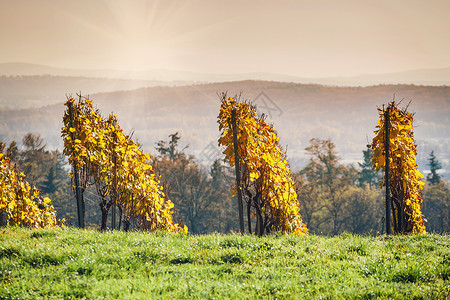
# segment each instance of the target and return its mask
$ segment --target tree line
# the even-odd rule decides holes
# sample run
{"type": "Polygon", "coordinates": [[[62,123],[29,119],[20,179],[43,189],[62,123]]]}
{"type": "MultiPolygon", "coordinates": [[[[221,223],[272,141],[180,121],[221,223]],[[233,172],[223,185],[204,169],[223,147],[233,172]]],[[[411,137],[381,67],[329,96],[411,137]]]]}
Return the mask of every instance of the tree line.
{"type": "MultiPolygon", "coordinates": [[[[307,165],[293,174],[303,221],[312,234],[336,235],[345,231],[360,234],[380,234],[384,232],[384,200],[380,186],[381,174],[373,170],[371,165],[372,153],[370,147],[362,151],[363,162],[356,165],[344,165],[339,160],[339,154],[333,141],[313,138],[305,149],[309,158],[307,165]]],[[[186,148],[180,146],[181,136],[177,133],[168,135],[168,140],[160,141],[154,146],[157,153],[153,158],[152,163],[155,172],[160,178],[167,196],[174,204],[174,222],[180,222],[187,225],[191,234],[205,234],[215,232],[227,233],[238,230],[237,221],[237,203],[231,192],[234,186],[234,171],[220,160],[216,160],[206,167],[198,163],[196,157],[186,153],[186,148]]],[[[16,163],[18,169],[25,174],[26,180],[37,187],[44,196],[48,196],[52,200],[58,219],[64,219],[67,225],[77,225],[76,205],[69,175],[70,168],[63,154],[58,150],[48,150],[45,142],[39,135],[28,133],[22,138],[22,148],[14,141],[8,145],[0,143],[1,152],[9,155],[10,159],[16,163]]],[[[437,171],[442,167],[433,151],[429,156],[430,173],[427,177],[423,192],[423,206],[422,211],[425,217],[427,232],[450,233],[450,205],[448,181],[440,176],[437,171]]],[[[100,228],[101,222],[101,213],[94,185],[86,190],[86,226],[100,228]]]]}

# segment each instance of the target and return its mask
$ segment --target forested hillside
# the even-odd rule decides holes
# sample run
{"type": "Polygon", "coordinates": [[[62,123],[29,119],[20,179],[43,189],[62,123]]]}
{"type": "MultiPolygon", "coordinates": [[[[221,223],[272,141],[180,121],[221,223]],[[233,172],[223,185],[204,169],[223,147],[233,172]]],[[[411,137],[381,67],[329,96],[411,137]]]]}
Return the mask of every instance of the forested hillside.
{"type": "MultiPolygon", "coordinates": [[[[220,102],[216,94],[227,90],[229,95],[242,93],[242,98],[251,100],[258,104],[260,112],[268,115],[268,120],[274,122],[281,138],[281,145],[286,146],[292,167],[297,170],[306,164],[305,148],[311,138],[331,139],[336,145],[341,159],[344,163],[355,163],[362,160],[362,153],[372,136],[377,117],[377,107],[395,98],[398,102],[403,99],[402,105],[407,106],[410,101],[409,111],[415,112],[415,137],[418,144],[418,158],[420,169],[425,171],[428,154],[433,150],[447,171],[450,158],[450,119],[450,88],[446,86],[439,87],[406,85],[383,85],[367,87],[335,87],[262,81],[241,81],[173,87],[153,87],[127,91],[94,94],[90,95],[103,112],[114,112],[120,114],[122,126],[126,130],[133,131],[148,152],[155,153],[154,147],[156,142],[177,131],[182,134],[185,144],[189,144],[188,153],[195,154],[200,161],[209,161],[208,157],[202,154],[207,147],[216,146],[218,133],[216,121],[216,113],[220,102]]],[[[79,92],[78,86],[76,90],[68,90],[51,100],[60,103],[31,109],[0,109],[0,139],[4,141],[20,140],[22,136],[31,131],[42,136],[50,148],[61,148],[62,142],[60,138],[61,116],[64,109],[65,94],[79,92]]]]}
{"type": "Polygon", "coordinates": [[[34,76],[0,76],[0,107],[12,108],[14,109],[27,108],[31,107],[36,108],[53,104],[61,103],[61,97],[70,91],[76,86],[78,90],[85,94],[89,94],[101,92],[111,92],[121,90],[131,90],[143,87],[168,85],[169,86],[182,84],[182,82],[166,81],[134,80],[107,78],[94,78],[77,76],[62,76],[36,75],[34,76]]]}

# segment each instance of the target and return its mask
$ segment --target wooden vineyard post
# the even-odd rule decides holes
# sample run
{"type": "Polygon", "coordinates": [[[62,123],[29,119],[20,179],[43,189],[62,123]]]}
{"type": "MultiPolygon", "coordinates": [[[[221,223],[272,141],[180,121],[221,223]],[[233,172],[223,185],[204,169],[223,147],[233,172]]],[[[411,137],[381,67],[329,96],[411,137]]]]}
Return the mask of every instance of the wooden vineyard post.
{"type": "Polygon", "coordinates": [[[235,166],[236,180],[238,205],[239,211],[239,221],[240,231],[242,235],[244,232],[243,205],[242,193],[241,186],[241,180],[240,161],[238,144],[237,131],[237,127],[236,110],[233,108],[231,116],[231,122],[233,137],[233,144],[235,159],[235,166]]]}
{"type": "MultiPolygon", "coordinates": [[[[81,196],[80,180],[79,175],[78,163],[75,159],[73,162],[74,175],[75,187],[75,194],[77,202],[77,206],[78,224],[80,228],[84,228],[85,227],[83,211],[81,196]]],[[[70,102],[68,103],[70,122],[70,126],[71,128],[75,128],[74,123],[73,104],[74,103],[70,102]]],[[[71,131],[71,136],[72,140],[75,140],[73,131],[72,133],[71,131]]]]}
{"type": "Polygon", "coordinates": [[[385,201],[386,209],[386,217],[385,215],[386,223],[386,235],[392,235],[391,216],[391,208],[390,185],[390,130],[389,125],[390,127],[389,105],[384,113],[385,129],[385,177],[386,197],[385,201]]]}
{"type": "MultiPolygon", "coordinates": [[[[117,155],[115,149],[113,152],[113,169],[112,188],[112,192],[111,190],[112,196],[111,219],[111,226],[112,230],[114,230],[116,226],[116,212],[117,192],[117,155]]],[[[114,140],[113,138],[114,145],[114,149],[116,148],[117,140],[117,136],[115,132],[114,133],[114,140]]]]}

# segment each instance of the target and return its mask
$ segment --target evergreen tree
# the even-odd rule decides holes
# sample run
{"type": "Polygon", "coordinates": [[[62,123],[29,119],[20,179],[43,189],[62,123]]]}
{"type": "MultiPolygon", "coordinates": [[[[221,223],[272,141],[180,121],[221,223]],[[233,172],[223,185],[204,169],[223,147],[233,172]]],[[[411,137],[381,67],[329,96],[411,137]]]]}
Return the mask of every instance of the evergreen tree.
{"type": "Polygon", "coordinates": [[[67,178],[67,175],[63,168],[64,164],[64,158],[60,152],[56,151],[52,151],[52,161],[50,166],[48,172],[42,182],[42,188],[43,192],[47,194],[51,194],[55,192],[60,186],[63,179],[67,178]]]}
{"type": "Polygon", "coordinates": [[[212,186],[216,189],[218,189],[222,187],[225,179],[224,172],[224,167],[219,159],[216,159],[211,166],[210,170],[210,174],[212,179],[212,186]]]}
{"type": "Polygon", "coordinates": [[[438,184],[440,181],[440,175],[437,174],[437,170],[441,169],[442,167],[440,163],[437,159],[435,155],[433,150],[430,154],[430,156],[428,159],[429,163],[428,164],[430,168],[431,173],[427,175],[427,181],[428,181],[432,184],[438,184]]]}
{"type": "Polygon", "coordinates": [[[370,188],[375,187],[379,185],[381,179],[380,172],[373,169],[372,164],[372,160],[373,152],[370,145],[367,145],[367,149],[363,151],[364,160],[363,163],[358,163],[361,169],[358,180],[358,183],[360,187],[365,187],[367,184],[370,188]]]}

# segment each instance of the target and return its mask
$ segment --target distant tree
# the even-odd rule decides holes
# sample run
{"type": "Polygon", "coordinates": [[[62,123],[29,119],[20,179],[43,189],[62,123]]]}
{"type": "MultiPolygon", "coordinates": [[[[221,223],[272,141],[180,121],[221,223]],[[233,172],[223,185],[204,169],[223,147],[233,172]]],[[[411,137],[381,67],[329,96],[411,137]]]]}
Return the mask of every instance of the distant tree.
{"type": "Polygon", "coordinates": [[[16,141],[13,140],[7,148],[6,147],[6,144],[2,142],[0,142],[0,153],[3,153],[5,149],[6,149],[5,154],[8,159],[12,162],[14,162],[17,160],[19,152],[18,149],[16,141]]]}
{"type": "Polygon", "coordinates": [[[381,189],[372,189],[368,186],[362,187],[350,186],[346,192],[344,193],[342,197],[345,203],[345,209],[341,212],[345,216],[344,221],[343,230],[358,234],[376,233],[377,231],[381,231],[383,212],[381,208],[383,204],[382,200],[381,189]]]}
{"type": "Polygon", "coordinates": [[[156,150],[162,155],[166,155],[173,161],[179,153],[177,149],[178,143],[178,141],[180,138],[177,131],[176,133],[172,134],[169,135],[170,141],[168,142],[161,140],[157,143],[157,145],[156,150]]]}
{"type": "MultiPolygon", "coordinates": [[[[380,190],[371,188],[369,184],[361,184],[361,172],[352,166],[344,166],[339,161],[335,145],[331,140],[311,139],[309,146],[305,149],[310,156],[308,164],[298,174],[296,181],[299,204],[305,221],[310,231],[316,234],[326,234],[335,235],[345,231],[361,234],[374,234],[381,229],[381,223],[382,215],[380,190]]],[[[365,159],[370,159],[367,151],[365,159]]],[[[372,177],[368,182],[374,182],[372,177]]]]}
{"type": "Polygon", "coordinates": [[[313,182],[309,182],[300,174],[304,174],[302,170],[296,177],[296,185],[295,185],[298,196],[299,205],[302,212],[303,219],[305,223],[311,232],[320,232],[319,229],[323,223],[328,220],[322,216],[325,215],[322,213],[325,207],[325,201],[324,197],[323,188],[319,185],[313,182]]]}
{"type": "MultiPolygon", "coordinates": [[[[58,220],[59,219],[64,219],[67,225],[75,225],[77,222],[76,208],[76,204],[73,200],[73,195],[72,191],[71,180],[66,171],[63,176],[59,177],[57,186],[53,188],[52,187],[53,191],[48,195],[54,205],[58,220]]],[[[90,226],[96,225],[97,222],[87,218],[86,221],[90,226]]]]}
{"type": "MultiPolygon", "coordinates": [[[[310,160],[306,167],[299,173],[307,179],[311,193],[317,193],[316,199],[312,197],[311,201],[317,201],[320,199],[320,204],[312,204],[316,209],[321,207],[319,215],[321,220],[316,222],[319,224],[328,224],[324,228],[331,227],[328,229],[332,235],[338,234],[341,230],[345,222],[344,208],[346,204],[343,195],[346,191],[353,183],[353,177],[348,175],[352,173],[347,167],[340,165],[334,143],[330,140],[323,140],[315,138],[310,140],[310,145],[305,149],[310,156],[310,160]]],[[[300,203],[302,208],[308,209],[306,205],[300,203]]],[[[314,231],[314,228],[309,229],[314,231]]]]}
{"type": "Polygon", "coordinates": [[[198,164],[194,156],[188,155],[177,147],[181,137],[176,133],[169,135],[170,141],[159,141],[157,149],[160,155],[155,157],[153,163],[156,173],[161,176],[161,182],[164,187],[164,192],[175,205],[175,211],[174,218],[179,222],[185,223],[188,227],[190,232],[194,234],[202,234],[214,232],[218,232],[227,233],[235,229],[235,213],[237,206],[231,195],[231,184],[227,181],[227,177],[231,171],[220,163],[218,159],[211,164],[209,171],[198,164]]]}
{"type": "Polygon", "coordinates": [[[218,231],[216,232],[228,233],[236,229],[235,212],[238,210],[237,203],[232,196],[233,182],[229,181],[234,175],[232,169],[222,164],[222,160],[217,159],[213,163],[210,169],[212,193],[211,196],[211,201],[214,202],[211,212],[213,218],[217,222],[212,222],[208,227],[208,232],[218,231]]]}
{"type": "Polygon", "coordinates": [[[67,173],[64,169],[65,162],[63,154],[57,151],[50,152],[52,157],[48,171],[43,180],[41,184],[42,186],[42,191],[47,194],[51,194],[55,192],[59,187],[65,179],[68,179],[67,173]]]}
{"type": "Polygon", "coordinates": [[[19,153],[19,152],[16,141],[12,141],[9,146],[6,152],[6,156],[12,161],[16,161],[18,157],[19,153]]]}
{"type": "Polygon", "coordinates": [[[429,180],[426,184],[423,191],[423,213],[427,221],[427,231],[439,233],[450,232],[450,195],[448,187],[448,182],[441,179],[439,183],[431,183],[429,180]]]}
{"type": "Polygon", "coordinates": [[[216,159],[211,166],[210,173],[212,180],[212,184],[215,189],[219,189],[224,186],[225,180],[226,180],[224,171],[224,167],[219,159],[216,159]]]}
{"type": "Polygon", "coordinates": [[[197,234],[204,231],[204,220],[209,217],[208,211],[212,203],[209,198],[211,191],[207,177],[207,174],[200,169],[192,156],[187,156],[183,153],[178,153],[177,158],[172,160],[167,156],[161,157],[155,167],[162,171],[162,178],[169,186],[169,191],[168,196],[175,205],[176,210],[182,218],[192,233],[197,234]]]}
{"type": "Polygon", "coordinates": [[[360,187],[364,187],[367,185],[372,188],[377,187],[380,183],[381,179],[381,175],[379,171],[373,169],[372,164],[372,160],[373,152],[370,145],[367,145],[367,149],[363,151],[363,156],[364,158],[363,163],[357,163],[361,169],[359,173],[358,184],[360,187]]]}
{"type": "Polygon", "coordinates": [[[35,135],[31,133],[27,133],[23,138],[23,140],[22,140],[24,145],[27,150],[39,151],[43,151],[45,149],[46,145],[40,135],[35,135]]]}
{"type": "Polygon", "coordinates": [[[179,137],[178,133],[168,135],[170,138],[169,142],[159,140],[157,150],[160,154],[153,163],[155,168],[161,177],[166,195],[175,205],[175,214],[180,220],[188,226],[190,232],[194,234],[203,233],[207,232],[208,223],[212,222],[210,210],[212,205],[210,198],[212,191],[211,182],[208,178],[208,173],[200,169],[195,160],[194,156],[188,155],[177,149],[179,137]]]}
{"type": "Polygon", "coordinates": [[[7,148],[5,143],[0,142],[0,150],[11,163],[14,164],[18,171],[23,172],[30,183],[38,188],[43,194],[48,195],[52,193],[58,188],[58,184],[66,178],[68,178],[64,169],[65,162],[62,154],[57,151],[50,151],[46,150],[46,146],[44,140],[38,135],[29,133],[24,136],[23,141],[24,148],[19,150],[15,141],[12,141],[7,148]]]}
{"type": "Polygon", "coordinates": [[[39,135],[35,135],[30,132],[23,137],[22,141],[24,148],[19,154],[18,161],[20,168],[26,175],[27,180],[42,189],[43,185],[43,182],[48,174],[54,161],[54,155],[46,150],[46,145],[43,139],[39,135]]]}
{"type": "Polygon", "coordinates": [[[434,151],[432,151],[428,159],[428,164],[430,168],[431,173],[427,175],[427,181],[431,183],[432,184],[439,184],[439,183],[441,179],[439,174],[437,174],[437,170],[441,169],[442,167],[440,163],[437,159],[434,153],[434,151]]]}
{"type": "Polygon", "coordinates": [[[22,139],[23,145],[23,149],[18,149],[17,145],[15,141],[11,142],[6,152],[7,157],[12,161],[16,163],[19,170],[25,173],[26,178],[40,190],[43,194],[51,199],[55,209],[58,219],[65,219],[70,224],[74,218],[71,200],[70,187],[70,179],[65,168],[67,164],[62,153],[57,150],[52,151],[46,150],[46,144],[43,138],[39,135],[28,133],[22,139]]]}

